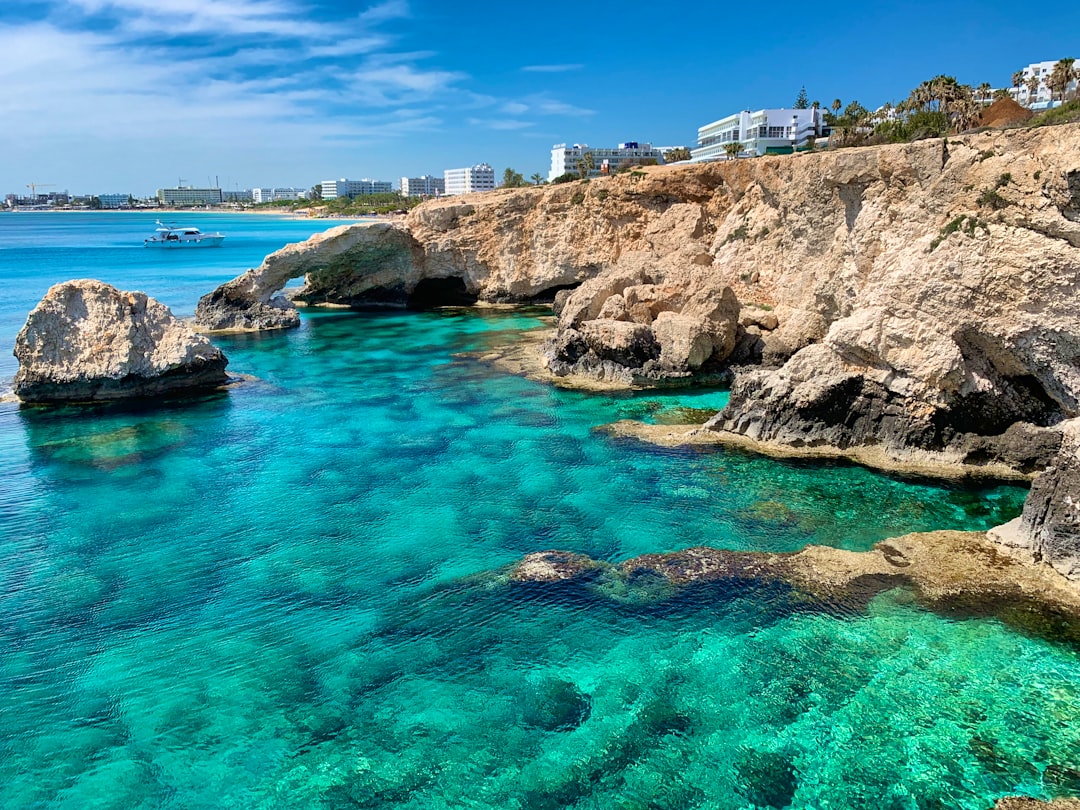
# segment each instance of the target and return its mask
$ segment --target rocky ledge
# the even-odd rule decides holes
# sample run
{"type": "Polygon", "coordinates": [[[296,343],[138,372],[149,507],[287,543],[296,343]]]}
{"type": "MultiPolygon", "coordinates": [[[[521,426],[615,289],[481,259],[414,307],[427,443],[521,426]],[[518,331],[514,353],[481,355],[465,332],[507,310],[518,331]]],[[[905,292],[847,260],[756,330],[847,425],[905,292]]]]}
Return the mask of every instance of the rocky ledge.
{"type": "Polygon", "coordinates": [[[227,360],[221,351],[173,316],[167,307],[140,292],[125,292],[95,280],[77,280],[54,285],[31,313],[17,337],[14,353],[20,365],[14,379],[14,393],[25,403],[83,402],[164,395],[181,391],[219,386],[225,383],[227,360]]]}
{"type": "Polygon", "coordinates": [[[919,602],[930,609],[954,615],[993,615],[1024,631],[1080,643],[1080,594],[1064,577],[1044,566],[1030,566],[1012,556],[982,533],[945,531],[908,535],[882,542],[866,553],[813,545],[795,553],[739,552],[699,546],[674,553],[644,555],[616,565],[567,551],[545,551],[527,555],[509,572],[510,583],[584,587],[596,595],[622,601],[651,602],[672,598],[689,587],[738,585],[728,591],[734,595],[750,587],[778,586],[792,589],[792,598],[803,607],[854,609],[884,590],[902,585],[912,588],[919,602]]]}

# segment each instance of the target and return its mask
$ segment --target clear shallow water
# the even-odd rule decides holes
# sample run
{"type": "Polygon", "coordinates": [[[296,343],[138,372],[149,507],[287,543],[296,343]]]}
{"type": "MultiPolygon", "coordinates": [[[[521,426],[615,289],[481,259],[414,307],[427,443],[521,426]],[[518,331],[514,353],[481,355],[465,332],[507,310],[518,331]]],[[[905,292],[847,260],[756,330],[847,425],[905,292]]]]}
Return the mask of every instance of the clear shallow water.
{"type": "MultiPolygon", "coordinates": [[[[746,549],[795,550],[812,541],[861,550],[886,536],[930,528],[986,528],[1017,514],[1024,492],[1016,487],[957,489],[886,478],[855,467],[789,464],[738,454],[659,450],[597,434],[594,426],[627,417],[677,422],[690,410],[722,407],[724,392],[608,397],[559,391],[503,374],[461,355],[538,325],[535,314],[305,314],[303,328],[287,334],[219,339],[234,369],[259,378],[228,393],[156,409],[39,410],[0,406],[0,626],[0,806],[7,808],[682,807],[985,808],[1001,794],[1080,795],[1080,658],[1074,649],[1022,636],[991,620],[955,621],[919,610],[902,589],[883,594],[865,612],[807,613],[781,589],[701,590],[660,604],[605,598],[576,589],[510,588],[496,572],[529,551],[563,547],[609,560],[703,544],[746,549]]],[[[165,276],[140,247],[133,282],[181,312],[236,268],[198,266],[165,276]]],[[[4,283],[26,291],[96,270],[52,255],[45,236],[34,268],[2,265],[4,283]]],[[[3,298],[0,337],[8,347],[39,291],[24,302],[3,298]]],[[[285,222],[258,220],[270,234],[285,222]]]]}

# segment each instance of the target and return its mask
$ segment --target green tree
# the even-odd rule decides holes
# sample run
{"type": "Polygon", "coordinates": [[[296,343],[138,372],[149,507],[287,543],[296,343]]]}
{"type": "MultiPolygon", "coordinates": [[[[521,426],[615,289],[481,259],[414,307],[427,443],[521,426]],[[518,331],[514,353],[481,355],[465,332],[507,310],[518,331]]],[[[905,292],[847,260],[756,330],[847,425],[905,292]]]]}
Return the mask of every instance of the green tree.
{"type": "Polygon", "coordinates": [[[567,172],[550,180],[552,184],[561,184],[573,181],[579,179],[578,176],[571,172],[567,172]]]}
{"type": "Polygon", "coordinates": [[[739,142],[724,143],[724,149],[725,153],[729,159],[735,159],[743,150],[743,144],[739,142]]]}
{"type": "Polygon", "coordinates": [[[843,106],[842,102],[839,98],[835,98],[830,107],[831,111],[835,114],[839,113],[843,106]]]}
{"type": "Polygon", "coordinates": [[[322,200],[322,184],[317,184],[313,186],[310,192],[310,196],[312,200],[322,200]]]}
{"type": "Polygon", "coordinates": [[[794,103],[794,109],[809,109],[809,100],[804,86],[802,86],[794,103]]]}
{"type": "Polygon", "coordinates": [[[1040,78],[1034,74],[1026,82],[1028,93],[1028,105],[1035,103],[1040,87],[1040,78]]]}
{"type": "Polygon", "coordinates": [[[578,161],[578,166],[577,166],[580,178],[583,179],[589,176],[590,172],[595,168],[595,160],[592,152],[585,152],[578,161]]]}
{"type": "Polygon", "coordinates": [[[534,173],[530,178],[534,185],[540,185],[543,181],[543,176],[539,173],[534,173]]]}
{"type": "Polygon", "coordinates": [[[1017,91],[1017,101],[1019,98],[1020,88],[1025,84],[1024,71],[1020,70],[1012,73],[1012,85],[1017,91]]]}
{"type": "Polygon", "coordinates": [[[1056,63],[1046,83],[1051,91],[1052,97],[1056,96],[1059,100],[1063,100],[1069,85],[1074,77],[1074,65],[1076,61],[1074,58],[1063,58],[1056,63]]]}
{"type": "Polygon", "coordinates": [[[526,183],[521,173],[515,171],[511,168],[507,167],[504,172],[502,186],[508,188],[517,188],[524,187],[526,183]]]}
{"type": "Polygon", "coordinates": [[[684,147],[680,147],[669,150],[664,153],[665,162],[671,163],[674,162],[689,160],[691,159],[691,153],[689,149],[684,147]]]}

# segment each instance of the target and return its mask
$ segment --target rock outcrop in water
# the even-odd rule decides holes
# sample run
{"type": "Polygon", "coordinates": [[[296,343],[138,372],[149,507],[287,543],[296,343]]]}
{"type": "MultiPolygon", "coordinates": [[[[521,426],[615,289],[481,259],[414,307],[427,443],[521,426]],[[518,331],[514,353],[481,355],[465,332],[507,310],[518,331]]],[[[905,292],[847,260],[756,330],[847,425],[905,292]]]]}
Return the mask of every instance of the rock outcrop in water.
{"type": "Polygon", "coordinates": [[[755,588],[793,588],[796,609],[862,609],[874,595],[898,586],[910,587],[924,606],[953,615],[995,615],[1020,629],[1080,644],[1080,593],[1053,570],[1023,564],[978,532],[939,531],[898,537],[879,543],[866,553],[811,545],[796,553],[750,552],[701,547],[663,554],[646,554],[614,565],[567,551],[547,551],[528,554],[508,573],[511,585],[551,588],[581,587],[596,596],[629,603],[655,603],[671,599],[691,587],[712,586],[735,597],[755,588]]]}
{"type": "Polygon", "coordinates": [[[227,360],[221,351],[173,316],[167,307],[140,292],[124,292],[96,280],[76,280],[54,285],[28,317],[27,322],[17,337],[14,353],[20,365],[14,380],[14,393],[27,403],[94,401],[162,395],[195,388],[216,387],[226,382],[227,360]]]}

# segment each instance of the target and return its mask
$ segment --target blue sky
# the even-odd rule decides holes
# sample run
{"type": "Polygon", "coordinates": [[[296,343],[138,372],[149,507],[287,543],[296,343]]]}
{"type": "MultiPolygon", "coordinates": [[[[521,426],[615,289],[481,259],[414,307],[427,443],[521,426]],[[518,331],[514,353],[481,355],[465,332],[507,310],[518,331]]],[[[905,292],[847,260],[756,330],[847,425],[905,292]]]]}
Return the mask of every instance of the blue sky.
{"type": "Polygon", "coordinates": [[[0,7],[0,195],[47,182],[73,193],[123,192],[144,195],[174,184],[202,185],[215,177],[227,189],[274,185],[310,186],[326,178],[395,179],[486,161],[496,168],[546,175],[554,142],[586,142],[598,147],[632,139],[662,145],[692,145],[698,126],[740,109],[790,105],[803,84],[812,100],[857,99],[867,107],[901,98],[923,79],[944,72],[970,84],[1009,85],[1011,72],[1031,62],[1080,55],[1080,3],[1055,0],[1027,6],[1001,2],[908,3],[782,2],[768,4],[620,2],[566,4],[477,1],[387,0],[375,3],[314,0],[4,0],[0,7]]]}

